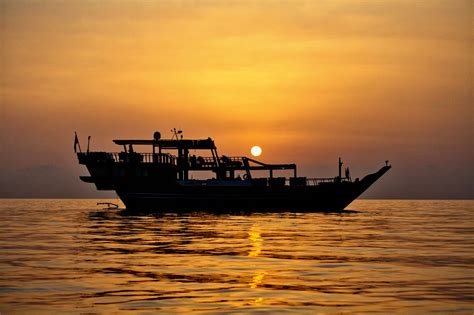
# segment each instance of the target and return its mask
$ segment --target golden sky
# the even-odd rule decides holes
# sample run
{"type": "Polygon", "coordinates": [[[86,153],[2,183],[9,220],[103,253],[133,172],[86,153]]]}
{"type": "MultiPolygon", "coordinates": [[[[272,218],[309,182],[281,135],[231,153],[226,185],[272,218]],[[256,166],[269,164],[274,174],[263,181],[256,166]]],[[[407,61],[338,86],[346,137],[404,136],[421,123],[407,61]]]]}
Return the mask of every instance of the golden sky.
{"type": "Polygon", "coordinates": [[[150,138],[155,129],[167,136],[172,127],[183,128],[186,137],[215,138],[221,152],[229,155],[248,154],[250,147],[258,143],[263,149],[262,160],[274,162],[297,162],[302,176],[333,176],[337,170],[337,158],[340,154],[358,177],[377,170],[387,158],[394,164],[393,170],[374,186],[369,197],[472,198],[472,173],[473,145],[472,58],[473,0],[355,1],[350,0],[290,1],[40,1],[0,0],[1,30],[1,95],[0,129],[3,178],[0,182],[0,196],[73,196],[94,192],[76,179],[86,172],[77,163],[72,151],[73,133],[76,129],[84,141],[91,134],[93,149],[117,150],[110,141],[115,138],[150,138]],[[50,187],[38,184],[44,177],[50,178],[50,187]],[[32,186],[23,187],[27,177],[32,186]]]}

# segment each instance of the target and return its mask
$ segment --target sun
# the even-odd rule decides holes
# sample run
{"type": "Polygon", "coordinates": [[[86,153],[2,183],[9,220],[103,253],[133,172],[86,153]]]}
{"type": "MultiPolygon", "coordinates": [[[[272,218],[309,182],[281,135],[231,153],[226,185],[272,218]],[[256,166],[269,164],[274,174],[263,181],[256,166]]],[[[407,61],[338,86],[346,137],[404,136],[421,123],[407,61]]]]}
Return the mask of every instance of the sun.
{"type": "Polygon", "coordinates": [[[262,154],[262,150],[261,147],[257,146],[253,146],[250,151],[253,156],[256,157],[260,156],[262,154]]]}

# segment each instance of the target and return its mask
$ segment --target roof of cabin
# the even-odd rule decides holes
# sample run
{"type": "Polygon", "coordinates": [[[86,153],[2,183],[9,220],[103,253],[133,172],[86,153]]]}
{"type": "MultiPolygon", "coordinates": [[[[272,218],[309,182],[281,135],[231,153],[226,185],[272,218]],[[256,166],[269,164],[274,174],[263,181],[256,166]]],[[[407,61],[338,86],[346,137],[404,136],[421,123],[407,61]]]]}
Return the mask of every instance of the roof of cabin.
{"type": "Polygon", "coordinates": [[[153,145],[158,147],[171,149],[176,148],[199,149],[215,149],[214,141],[210,138],[206,139],[202,139],[192,140],[185,139],[177,140],[172,139],[150,140],[113,140],[114,143],[118,145],[153,145]]]}

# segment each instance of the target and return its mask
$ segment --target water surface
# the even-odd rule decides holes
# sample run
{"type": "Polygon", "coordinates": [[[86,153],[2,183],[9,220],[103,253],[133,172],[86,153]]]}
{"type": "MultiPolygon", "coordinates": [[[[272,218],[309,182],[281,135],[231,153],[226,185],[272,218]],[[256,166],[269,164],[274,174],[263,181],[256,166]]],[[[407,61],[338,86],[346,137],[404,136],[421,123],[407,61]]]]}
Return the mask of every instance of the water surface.
{"type": "Polygon", "coordinates": [[[407,201],[359,200],[347,207],[355,212],[330,214],[314,213],[279,213],[242,215],[194,213],[185,215],[167,214],[127,215],[117,210],[102,210],[95,203],[102,200],[0,200],[0,310],[1,314],[22,313],[46,314],[59,313],[171,313],[192,311],[206,313],[317,313],[324,314],[365,313],[408,313],[473,314],[474,307],[474,201],[407,201]]]}

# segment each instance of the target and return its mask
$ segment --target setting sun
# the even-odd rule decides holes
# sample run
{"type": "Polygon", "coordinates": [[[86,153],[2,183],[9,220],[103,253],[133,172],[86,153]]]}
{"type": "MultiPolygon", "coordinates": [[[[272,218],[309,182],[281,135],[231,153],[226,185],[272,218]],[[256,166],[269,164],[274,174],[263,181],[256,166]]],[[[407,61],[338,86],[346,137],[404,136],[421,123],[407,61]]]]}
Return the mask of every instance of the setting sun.
{"type": "Polygon", "coordinates": [[[262,150],[261,147],[257,146],[253,146],[250,151],[253,156],[256,157],[260,156],[262,154],[262,150]]]}

